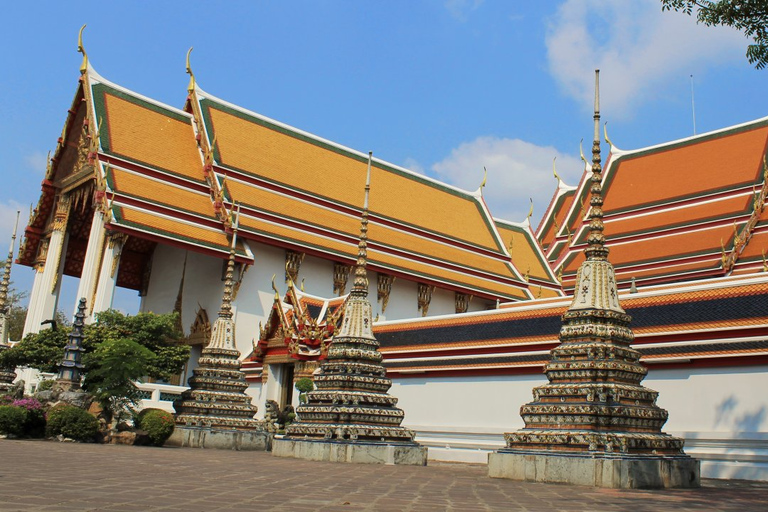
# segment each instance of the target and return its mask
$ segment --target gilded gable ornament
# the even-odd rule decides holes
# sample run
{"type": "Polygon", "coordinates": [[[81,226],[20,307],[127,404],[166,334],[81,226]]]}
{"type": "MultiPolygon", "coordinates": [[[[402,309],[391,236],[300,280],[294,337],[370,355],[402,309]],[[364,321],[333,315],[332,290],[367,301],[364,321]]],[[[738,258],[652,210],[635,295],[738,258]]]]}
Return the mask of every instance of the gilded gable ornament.
{"type": "Polygon", "coordinates": [[[301,265],[306,254],[290,250],[286,250],[285,257],[285,279],[286,283],[291,282],[298,282],[298,278],[301,265]]]}
{"type": "Polygon", "coordinates": [[[422,317],[427,317],[429,307],[435,287],[434,285],[428,285],[421,283],[418,284],[417,300],[418,310],[421,311],[422,317]]]}
{"type": "Polygon", "coordinates": [[[377,301],[381,302],[381,313],[383,314],[387,307],[392,287],[395,280],[395,276],[379,273],[377,277],[377,301]]]}
{"type": "Polygon", "coordinates": [[[458,314],[462,313],[466,313],[473,297],[472,295],[458,292],[455,292],[455,312],[458,314]]]}
{"type": "Polygon", "coordinates": [[[333,272],[333,293],[339,296],[343,295],[345,292],[349,274],[352,268],[351,266],[340,263],[334,263],[333,272]]]}

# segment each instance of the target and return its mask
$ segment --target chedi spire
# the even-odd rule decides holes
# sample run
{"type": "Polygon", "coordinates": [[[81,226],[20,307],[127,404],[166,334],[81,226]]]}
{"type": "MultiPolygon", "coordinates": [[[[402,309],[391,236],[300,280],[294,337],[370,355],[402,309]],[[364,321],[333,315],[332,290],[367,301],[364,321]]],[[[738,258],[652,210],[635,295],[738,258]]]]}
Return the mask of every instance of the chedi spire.
{"type": "Polygon", "coordinates": [[[286,428],[285,439],[274,441],[273,455],[320,460],[367,463],[426,464],[426,449],[414,442],[414,432],[401,426],[404,415],[403,411],[396,407],[397,399],[388,394],[392,381],[387,377],[378,348],[379,344],[372,332],[372,307],[368,298],[367,253],[368,207],[372,155],[369,153],[365,198],[361,219],[361,228],[353,288],[345,305],[343,322],[340,331],[333,339],[326,359],[315,373],[313,378],[316,389],[307,393],[307,403],[297,408],[297,420],[286,428]]]}
{"type": "MultiPolygon", "coordinates": [[[[11,305],[8,300],[8,292],[10,284],[10,277],[16,236],[20,211],[17,211],[16,222],[11,240],[9,252],[0,281],[0,351],[10,348],[8,341],[9,335],[10,307],[11,305]]],[[[16,378],[15,368],[12,367],[8,368],[0,368],[0,391],[7,391],[12,388],[14,379],[16,378]]]]}
{"type": "Polygon", "coordinates": [[[254,419],[257,409],[251,402],[251,397],[244,393],[248,385],[241,370],[240,353],[236,346],[234,321],[231,308],[239,212],[238,206],[227,267],[221,308],[212,328],[210,341],[204,349],[189,381],[190,388],[175,403],[177,430],[182,431],[173,444],[205,447],[206,439],[212,441],[217,436],[226,440],[207,447],[246,449],[266,449],[264,438],[254,442],[255,446],[247,446],[248,441],[234,434],[244,431],[264,431],[263,423],[254,419]]]}
{"type": "Polygon", "coordinates": [[[569,483],[607,487],[697,487],[699,481],[698,462],[683,453],[683,440],[663,433],[661,429],[669,414],[655,404],[658,393],[640,385],[648,370],[639,362],[640,354],[630,346],[634,338],[630,325],[631,318],[620,305],[614,270],[609,262],[603,229],[602,165],[600,156],[598,74],[596,70],[594,130],[588,245],[585,251],[586,259],[579,268],[572,302],[562,317],[559,345],[551,351],[551,357],[544,370],[549,382],[533,389],[534,401],[520,407],[525,429],[505,434],[506,448],[492,454],[489,459],[489,475],[520,480],[569,483]]]}

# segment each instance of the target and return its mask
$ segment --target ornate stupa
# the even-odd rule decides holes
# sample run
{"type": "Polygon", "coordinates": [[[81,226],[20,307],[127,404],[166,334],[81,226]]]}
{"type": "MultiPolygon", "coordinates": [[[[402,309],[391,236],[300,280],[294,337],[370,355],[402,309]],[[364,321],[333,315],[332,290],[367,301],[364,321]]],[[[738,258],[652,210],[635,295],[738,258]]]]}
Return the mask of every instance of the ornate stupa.
{"type": "Polygon", "coordinates": [[[630,325],[631,318],[620,305],[613,266],[607,259],[609,251],[605,244],[603,219],[602,174],[599,133],[599,72],[596,72],[594,128],[588,245],[585,251],[586,259],[579,269],[572,303],[563,316],[558,346],[551,351],[551,359],[544,367],[549,383],[533,389],[534,401],[521,407],[525,428],[517,432],[505,434],[506,448],[489,456],[489,475],[520,480],[571,483],[609,487],[694,487],[699,485],[698,462],[683,453],[683,440],[663,433],[661,429],[667,419],[667,412],[656,405],[658,393],[640,385],[648,370],[639,362],[640,353],[630,346],[634,338],[630,325]]]}
{"type": "Polygon", "coordinates": [[[397,399],[388,394],[393,381],[386,377],[378,342],[372,332],[372,307],[368,297],[367,254],[368,204],[370,188],[371,156],[369,152],[368,165],[357,260],[353,287],[346,302],[341,328],[332,341],[326,359],[313,376],[316,389],[307,393],[307,403],[297,408],[297,421],[287,426],[285,438],[274,440],[273,455],[319,460],[366,463],[385,463],[426,465],[426,449],[414,441],[414,432],[401,426],[404,415],[403,411],[396,407],[397,399]]]}
{"type": "Polygon", "coordinates": [[[84,337],[83,331],[86,305],[86,298],[80,298],[77,311],[75,315],[72,329],[69,335],[67,344],[64,348],[64,356],[60,364],[55,386],[57,390],[64,391],[75,391],[80,389],[84,366],[82,362],[82,356],[85,350],[82,345],[84,337]]]}
{"type": "Polygon", "coordinates": [[[247,386],[239,358],[240,353],[235,344],[235,326],[231,306],[234,283],[235,250],[237,235],[237,220],[233,225],[233,236],[226,273],[222,305],[212,328],[210,342],[203,350],[189,383],[190,387],[174,404],[176,412],[176,429],[169,443],[186,446],[264,450],[269,446],[263,423],[253,418],[258,410],[251,402],[251,397],[244,393],[247,386]]]}
{"type": "MultiPolygon", "coordinates": [[[[13,255],[19,216],[18,210],[17,212],[16,224],[14,228],[7,260],[4,267],[2,278],[0,278],[0,352],[11,347],[8,343],[9,335],[9,322],[10,304],[8,298],[8,291],[10,284],[10,278],[13,255]]],[[[0,392],[6,392],[12,388],[16,375],[14,368],[0,368],[0,392]]]]}

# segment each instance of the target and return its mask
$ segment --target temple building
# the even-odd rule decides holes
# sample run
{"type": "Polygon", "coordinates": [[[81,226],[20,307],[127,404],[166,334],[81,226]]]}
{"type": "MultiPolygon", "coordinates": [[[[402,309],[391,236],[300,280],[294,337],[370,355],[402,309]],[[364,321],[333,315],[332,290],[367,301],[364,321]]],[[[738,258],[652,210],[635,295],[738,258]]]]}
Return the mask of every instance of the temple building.
{"type": "MultiPolygon", "coordinates": [[[[85,322],[111,306],[115,287],[133,289],[141,296],[141,311],[179,312],[185,341],[192,346],[192,357],[176,384],[187,384],[209,339],[226,283],[234,204],[241,205],[232,276],[231,309],[243,371],[260,420],[266,400],[298,405],[292,383],[317,371],[341,325],[356,260],[367,155],[217,98],[200,88],[191,69],[187,88],[180,82],[179,109],[133,92],[97,74],[81,45],[83,60],[71,107],[43,180],[40,198],[25,230],[17,262],[35,270],[25,333],[38,331],[55,311],[63,274],[79,278],[77,298],[86,298],[85,322]]],[[[547,381],[542,371],[559,339],[560,319],[570,303],[588,235],[589,176],[573,187],[558,180],[553,199],[536,230],[528,218],[516,223],[492,217],[481,191],[464,191],[374,157],[371,167],[375,193],[370,196],[367,253],[368,294],[372,307],[373,331],[399,407],[406,412],[404,424],[435,459],[483,462],[488,451],[504,447],[504,433],[523,427],[518,408],[531,400],[531,390],[547,381]]],[[[603,174],[604,224],[622,306],[633,318],[634,348],[649,371],[643,385],[660,392],[658,405],[670,412],[665,432],[685,440],[686,452],[701,460],[701,477],[768,478],[768,398],[760,391],[768,380],[768,213],[765,209],[768,118],[631,152],[611,145],[603,174]]]]}

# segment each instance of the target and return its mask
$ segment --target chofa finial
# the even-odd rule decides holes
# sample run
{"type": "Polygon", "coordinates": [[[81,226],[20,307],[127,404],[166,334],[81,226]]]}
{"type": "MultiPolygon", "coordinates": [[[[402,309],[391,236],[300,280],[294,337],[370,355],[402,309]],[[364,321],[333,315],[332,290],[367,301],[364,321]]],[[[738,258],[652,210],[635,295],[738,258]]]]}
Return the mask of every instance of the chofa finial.
{"type": "Polygon", "coordinates": [[[78,35],[78,44],[77,51],[83,55],[83,60],[80,69],[81,74],[86,74],[88,67],[88,57],[83,45],[82,37],[84,29],[87,27],[85,23],[81,28],[78,35]]]}
{"type": "Polygon", "coordinates": [[[186,58],[186,73],[190,75],[190,81],[188,87],[188,92],[193,92],[196,84],[194,75],[191,69],[190,62],[190,55],[194,47],[190,47],[187,53],[186,58]]]}

